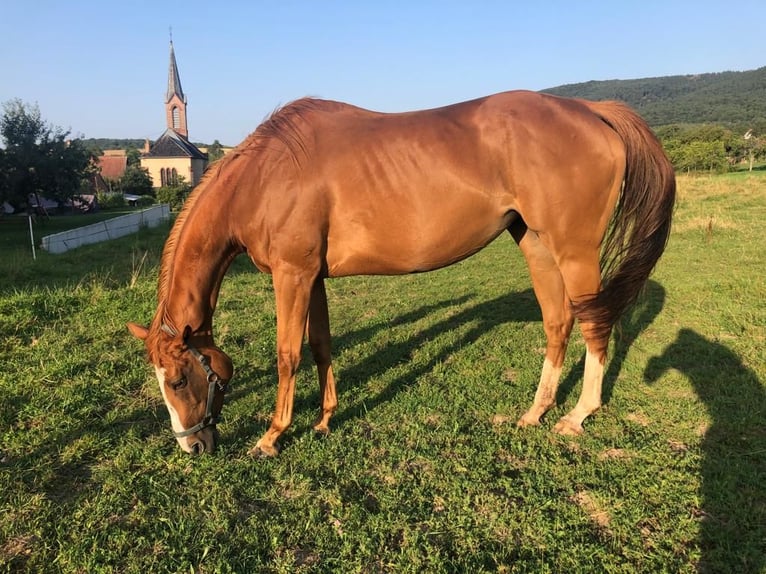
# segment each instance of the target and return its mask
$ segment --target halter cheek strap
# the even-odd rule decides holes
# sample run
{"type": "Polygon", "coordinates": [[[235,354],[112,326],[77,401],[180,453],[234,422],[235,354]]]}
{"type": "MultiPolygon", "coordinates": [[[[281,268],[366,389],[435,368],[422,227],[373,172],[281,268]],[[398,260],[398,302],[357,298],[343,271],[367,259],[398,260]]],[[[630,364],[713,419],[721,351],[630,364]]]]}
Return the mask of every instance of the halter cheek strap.
{"type": "MultiPolygon", "coordinates": [[[[205,415],[201,422],[188,429],[178,432],[173,431],[176,438],[181,438],[189,436],[196,433],[209,426],[214,426],[219,420],[213,415],[213,405],[216,388],[223,393],[227,392],[226,384],[215,371],[213,371],[205,357],[192,345],[186,342],[186,346],[188,350],[201,365],[206,374],[208,385],[208,391],[205,415]]],[[[174,337],[178,334],[164,322],[160,328],[168,334],[174,337]]]]}
{"type": "Polygon", "coordinates": [[[178,432],[174,431],[175,438],[181,438],[189,436],[209,426],[215,425],[219,420],[215,417],[212,411],[216,388],[222,391],[220,392],[225,392],[225,387],[221,382],[217,374],[211,370],[206,361],[198,351],[192,347],[188,348],[198,359],[207,373],[208,387],[208,392],[205,415],[201,422],[188,429],[178,432]]]}

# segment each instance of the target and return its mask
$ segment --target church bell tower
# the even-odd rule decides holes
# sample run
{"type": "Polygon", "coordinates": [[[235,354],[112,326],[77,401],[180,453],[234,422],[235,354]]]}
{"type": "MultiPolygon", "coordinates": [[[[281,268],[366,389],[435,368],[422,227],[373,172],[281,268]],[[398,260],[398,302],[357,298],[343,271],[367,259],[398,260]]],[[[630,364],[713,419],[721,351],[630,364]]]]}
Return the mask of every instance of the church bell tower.
{"type": "Polygon", "coordinates": [[[183,92],[175,56],[172,38],[170,41],[170,59],[168,81],[165,106],[166,110],[167,123],[167,127],[186,138],[188,138],[187,116],[186,112],[187,102],[186,97],[183,92]]]}
{"type": "Polygon", "coordinates": [[[208,156],[188,140],[187,109],[187,99],[182,88],[171,35],[170,42],[170,60],[166,96],[165,95],[166,127],[164,133],[145,150],[141,158],[141,166],[147,170],[153,182],[153,187],[157,188],[176,185],[182,179],[193,186],[200,182],[208,162],[208,156]]]}

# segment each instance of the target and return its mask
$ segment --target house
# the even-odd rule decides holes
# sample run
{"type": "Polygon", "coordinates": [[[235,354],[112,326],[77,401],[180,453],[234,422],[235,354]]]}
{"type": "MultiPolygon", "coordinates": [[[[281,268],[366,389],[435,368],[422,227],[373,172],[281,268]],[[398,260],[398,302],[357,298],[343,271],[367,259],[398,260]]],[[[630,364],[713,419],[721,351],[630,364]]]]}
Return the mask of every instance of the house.
{"type": "Polygon", "coordinates": [[[101,156],[96,160],[98,171],[91,183],[94,192],[110,192],[112,189],[112,184],[120,179],[123,175],[127,167],[127,154],[125,150],[105,150],[101,156]]]}
{"type": "Polygon", "coordinates": [[[117,149],[115,150],[105,150],[102,155],[98,158],[98,166],[101,174],[104,179],[115,181],[120,179],[123,175],[127,167],[127,150],[117,149]]]}

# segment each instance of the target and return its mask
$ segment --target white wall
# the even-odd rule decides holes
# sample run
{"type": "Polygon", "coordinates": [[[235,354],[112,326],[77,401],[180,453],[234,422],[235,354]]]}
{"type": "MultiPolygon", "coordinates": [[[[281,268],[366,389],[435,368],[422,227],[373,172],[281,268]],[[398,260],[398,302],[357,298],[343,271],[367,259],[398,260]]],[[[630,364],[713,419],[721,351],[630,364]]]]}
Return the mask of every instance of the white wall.
{"type": "Polygon", "coordinates": [[[137,232],[142,226],[155,227],[161,222],[169,219],[170,213],[169,204],[162,204],[142,211],[114,218],[68,231],[42,237],[42,248],[51,253],[61,253],[80,246],[113,239],[137,232]]]}

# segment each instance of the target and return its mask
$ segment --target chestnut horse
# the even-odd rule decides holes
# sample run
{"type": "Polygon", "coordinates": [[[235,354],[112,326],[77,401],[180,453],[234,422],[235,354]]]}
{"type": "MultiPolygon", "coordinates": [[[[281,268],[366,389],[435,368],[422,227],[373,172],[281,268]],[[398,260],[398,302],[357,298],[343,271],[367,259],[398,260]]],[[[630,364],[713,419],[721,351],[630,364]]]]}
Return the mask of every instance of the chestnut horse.
{"type": "Polygon", "coordinates": [[[600,407],[602,381],[610,331],[618,318],[637,297],[666,245],[676,193],[674,170],[649,127],[626,106],[613,102],[597,103],[520,91],[503,93],[431,110],[391,114],[377,113],[334,101],[302,99],[277,110],[231,153],[212,166],[187,201],[171,231],[162,255],[156,312],[149,328],[129,323],[130,333],[143,340],[155,370],[179,446],[188,453],[213,452],[217,441],[215,425],[233,369],[230,358],[213,343],[213,317],[222,279],[234,257],[245,252],[259,270],[272,275],[276,303],[278,388],[275,412],[269,428],[250,452],[259,455],[276,455],[278,438],[291,425],[296,375],[305,329],[318,372],[321,408],[314,429],[325,433],[337,403],[330,351],[330,334],[324,278],[362,274],[392,275],[436,270],[471,256],[507,230],[523,251],[542,313],[547,345],[539,385],[532,404],[517,424],[535,426],[554,403],[570,332],[577,317],[587,347],[582,392],[576,406],[555,425],[556,433],[581,434],[583,420],[600,407]]]}

